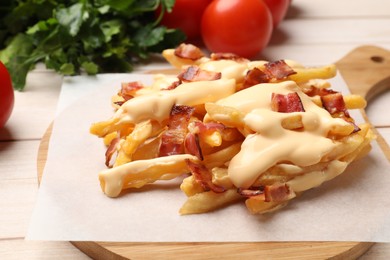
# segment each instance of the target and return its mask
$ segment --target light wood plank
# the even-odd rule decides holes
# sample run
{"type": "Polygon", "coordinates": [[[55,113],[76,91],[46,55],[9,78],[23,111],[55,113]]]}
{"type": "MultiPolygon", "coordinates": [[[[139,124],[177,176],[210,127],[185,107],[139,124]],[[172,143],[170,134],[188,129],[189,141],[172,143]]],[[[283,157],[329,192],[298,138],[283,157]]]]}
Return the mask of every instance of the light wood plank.
{"type": "Polygon", "coordinates": [[[0,221],[0,239],[18,237],[24,237],[26,233],[35,203],[38,189],[36,178],[31,178],[29,179],[7,180],[0,180],[0,221]]]}
{"type": "Polygon", "coordinates": [[[46,260],[44,259],[80,260],[91,259],[76,248],[68,242],[31,241],[26,241],[22,239],[16,239],[14,240],[0,240],[0,259],[13,260],[13,259],[46,260]]]}
{"type": "Polygon", "coordinates": [[[380,260],[386,260],[390,259],[390,243],[375,243],[361,258],[360,256],[359,260],[373,260],[371,259],[380,260]]]}
{"type": "Polygon", "coordinates": [[[377,130],[387,143],[390,145],[390,127],[385,127],[387,128],[377,128],[377,130]]]}
{"type": "Polygon", "coordinates": [[[61,85],[62,81],[62,77],[55,73],[45,70],[40,69],[28,74],[27,82],[25,90],[23,92],[15,91],[15,106],[10,118],[5,128],[0,129],[0,140],[14,140],[37,139],[41,138],[49,124],[51,123],[54,117],[61,85]]]}
{"type": "Polygon", "coordinates": [[[390,17],[390,2],[387,0],[374,0],[370,1],[364,0],[314,0],[293,0],[292,5],[287,15],[286,19],[324,18],[336,18],[340,17],[344,18],[359,17],[369,18],[382,16],[385,17],[390,17]]]}
{"type": "MultiPolygon", "coordinates": [[[[298,44],[285,46],[281,43],[282,44],[272,44],[268,46],[260,56],[259,59],[263,58],[263,59],[272,61],[282,59],[291,59],[299,62],[306,66],[320,66],[333,63],[338,60],[345,56],[347,53],[361,45],[362,44],[356,43],[330,44],[326,44],[310,45],[310,46],[298,44]]],[[[385,44],[373,44],[376,46],[384,48],[390,51],[390,42],[385,44]]]]}
{"type": "Polygon", "coordinates": [[[2,181],[6,180],[10,180],[32,178],[36,178],[36,163],[37,153],[40,142],[39,140],[33,140],[31,141],[20,141],[0,142],[0,175],[2,181]]]}
{"type": "Polygon", "coordinates": [[[276,42],[278,43],[282,43],[287,47],[291,44],[299,44],[306,45],[309,49],[309,45],[316,44],[356,43],[360,44],[389,43],[390,41],[388,36],[390,33],[390,18],[378,18],[368,19],[356,18],[348,19],[337,18],[333,19],[315,19],[307,20],[303,19],[285,20],[273,33],[271,45],[276,42]]]}
{"type": "MultiPolygon", "coordinates": [[[[390,117],[388,113],[384,113],[384,111],[390,111],[390,85],[387,85],[387,91],[381,93],[372,99],[370,101],[366,109],[366,112],[372,124],[378,126],[386,126],[390,127],[390,117]]],[[[390,70],[389,72],[389,78],[390,76],[390,70]]]]}

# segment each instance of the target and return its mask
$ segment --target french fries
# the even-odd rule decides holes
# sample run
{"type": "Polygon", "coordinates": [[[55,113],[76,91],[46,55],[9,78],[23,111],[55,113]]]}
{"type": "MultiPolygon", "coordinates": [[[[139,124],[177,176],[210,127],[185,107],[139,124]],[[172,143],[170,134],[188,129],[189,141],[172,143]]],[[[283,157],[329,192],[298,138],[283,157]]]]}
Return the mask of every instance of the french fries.
{"type": "Polygon", "coordinates": [[[182,45],[175,49],[164,50],[163,57],[174,67],[183,71],[176,76],[159,74],[151,85],[140,88],[140,83],[128,84],[112,98],[113,106],[117,111],[111,119],[92,124],[90,132],[102,139],[107,147],[106,161],[114,160],[113,164],[98,174],[102,190],[108,197],[117,197],[125,190],[137,189],[158,181],[168,181],[178,177],[187,175],[179,187],[188,198],[178,212],[183,215],[209,212],[243,200],[249,212],[259,214],[279,209],[306,190],[316,187],[342,173],[350,163],[366,154],[370,148],[370,143],[375,137],[368,123],[357,126],[346,109],[363,109],[366,105],[364,98],[356,95],[343,96],[330,89],[330,83],[325,80],[336,76],[336,67],[332,65],[315,68],[307,68],[293,61],[283,62],[249,61],[231,54],[213,54],[208,58],[195,46],[182,45]]]}

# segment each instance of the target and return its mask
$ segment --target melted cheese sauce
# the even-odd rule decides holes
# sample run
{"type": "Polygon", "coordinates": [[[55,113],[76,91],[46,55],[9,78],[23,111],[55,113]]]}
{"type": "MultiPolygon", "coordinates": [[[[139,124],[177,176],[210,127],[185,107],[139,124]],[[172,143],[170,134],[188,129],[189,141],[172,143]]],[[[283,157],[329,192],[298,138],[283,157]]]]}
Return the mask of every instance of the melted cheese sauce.
{"type": "Polygon", "coordinates": [[[235,79],[222,79],[218,80],[205,82],[201,81],[197,82],[183,83],[173,90],[163,91],[157,91],[138,96],[125,102],[115,114],[113,118],[119,118],[121,123],[133,123],[135,124],[150,119],[160,122],[168,118],[173,105],[183,105],[194,106],[208,102],[214,102],[222,98],[229,96],[235,92],[235,79]]]}
{"type": "Polygon", "coordinates": [[[322,158],[336,148],[339,144],[326,137],[329,131],[337,125],[348,125],[348,123],[341,119],[332,118],[328,112],[314,104],[309,97],[302,93],[300,89],[295,82],[289,81],[275,84],[260,84],[236,93],[228,97],[217,102],[217,104],[225,106],[233,107],[246,114],[244,118],[244,124],[256,133],[248,135],[242,144],[240,152],[231,160],[228,170],[228,174],[235,186],[240,187],[247,188],[252,185],[259,176],[269,168],[280,162],[290,162],[299,166],[308,166],[320,162],[322,158]],[[272,93],[287,94],[293,92],[297,92],[300,97],[306,112],[284,113],[279,113],[271,110],[271,97],[272,93]],[[296,115],[301,115],[305,131],[283,129],[281,121],[296,115]]]}
{"type": "Polygon", "coordinates": [[[236,82],[242,82],[248,70],[247,64],[243,63],[239,63],[232,60],[218,60],[216,61],[210,61],[206,63],[202,64],[199,65],[200,68],[204,70],[216,72],[221,72],[223,80],[224,79],[232,79],[232,78],[236,80],[236,82]]]}

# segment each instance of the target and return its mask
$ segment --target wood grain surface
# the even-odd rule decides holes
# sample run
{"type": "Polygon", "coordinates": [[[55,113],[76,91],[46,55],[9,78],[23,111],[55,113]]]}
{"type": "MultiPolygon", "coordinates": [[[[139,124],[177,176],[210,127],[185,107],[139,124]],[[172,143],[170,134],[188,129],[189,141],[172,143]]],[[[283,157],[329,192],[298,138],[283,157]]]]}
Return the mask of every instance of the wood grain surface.
{"type": "MultiPolygon", "coordinates": [[[[199,259],[206,259],[217,258],[232,259],[254,257],[264,259],[356,259],[369,249],[374,243],[362,242],[263,242],[241,243],[206,243],[202,242],[196,243],[139,243],[77,241],[73,241],[72,244],[89,256],[96,259],[181,259],[188,257],[199,259]]],[[[362,46],[352,51],[336,63],[337,67],[350,88],[351,93],[364,96],[368,101],[376,95],[390,87],[390,52],[386,50],[372,46],[362,46]]],[[[38,178],[41,178],[47,157],[48,147],[51,131],[50,127],[41,141],[38,156],[38,178]]],[[[374,129],[378,136],[378,143],[390,162],[390,150],[388,145],[374,129]]]]}

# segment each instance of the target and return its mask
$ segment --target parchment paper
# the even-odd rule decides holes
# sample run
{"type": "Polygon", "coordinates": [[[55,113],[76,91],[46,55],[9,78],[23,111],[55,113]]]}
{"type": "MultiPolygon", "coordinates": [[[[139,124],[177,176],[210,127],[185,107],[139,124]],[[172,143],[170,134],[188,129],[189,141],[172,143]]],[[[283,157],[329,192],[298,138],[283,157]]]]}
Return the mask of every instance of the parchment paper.
{"type": "MultiPolygon", "coordinates": [[[[350,165],[345,173],[335,179],[307,192],[290,202],[288,206],[274,213],[257,216],[249,214],[242,202],[211,213],[185,216],[180,216],[177,212],[187,198],[178,187],[180,179],[140,189],[114,199],[109,198],[102,193],[98,179],[98,172],[105,168],[104,161],[105,149],[100,138],[88,134],[91,123],[108,119],[113,113],[110,104],[110,98],[120,87],[121,81],[132,80],[151,81],[151,75],[129,74],[107,74],[96,77],[80,76],[65,79],[60,98],[58,116],[55,121],[49,147],[48,159],[39,191],[37,202],[26,238],[32,240],[99,241],[168,241],[328,241],[361,241],[390,242],[390,180],[389,163],[382,153],[376,142],[372,142],[373,148],[367,157],[350,165]]],[[[333,88],[349,93],[342,78],[338,77],[332,80],[333,88]]],[[[355,111],[353,117],[359,116],[358,122],[363,120],[355,111]]]]}

